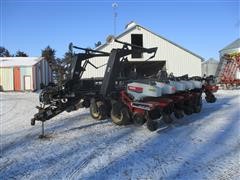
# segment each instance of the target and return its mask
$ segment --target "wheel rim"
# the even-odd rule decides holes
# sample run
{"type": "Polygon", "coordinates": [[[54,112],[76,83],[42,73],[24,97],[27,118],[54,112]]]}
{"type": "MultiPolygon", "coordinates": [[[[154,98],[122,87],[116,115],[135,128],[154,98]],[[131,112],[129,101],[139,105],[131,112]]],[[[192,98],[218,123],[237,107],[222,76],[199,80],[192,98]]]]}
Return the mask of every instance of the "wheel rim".
{"type": "Polygon", "coordinates": [[[129,113],[127,107],[121,106],[116,106],[116,105],[112,107],[111,113],[111,117],[113,122],[118,125],[126,125],[130,123],[131,118],[129,113]]]}
{"type": "Polygon", "coordinates": [[[99,111],[95,109],[92,111],[93,116],[98,117],[99,115],[99,111]]]}
{"type": "Polygon", "coordinates": [[[98,103],[94,104],[91,106],[91,112],[92,114],[96,119],[99,115],[99,108],[97,104],[98,103]]]}
{"type": "Polygon", "coordinates": [[[121,110],[120,112],[115,115],[115,116],[118,120],[119,123],[123,118],[123,114],[121,110]]]}

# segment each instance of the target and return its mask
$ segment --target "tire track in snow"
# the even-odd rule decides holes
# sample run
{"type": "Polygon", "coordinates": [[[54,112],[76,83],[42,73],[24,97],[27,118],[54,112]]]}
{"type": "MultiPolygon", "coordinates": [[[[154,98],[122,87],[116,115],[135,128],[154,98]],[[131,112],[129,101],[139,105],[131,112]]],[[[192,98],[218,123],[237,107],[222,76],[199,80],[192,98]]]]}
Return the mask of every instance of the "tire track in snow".
{"type": "Polygon", "coordinates": [[[3,157],[1,161],[0,159],[0,165],[1,163],[0,168],[0,172],[4,171],[6,168],[16,162],[15,160],[11,160],[8,158],[5,159],[7,160],[3,160],[3,157]]]}
{"type": "Polygon", "coordinates": [[[96,151],[94,152],[88,156],[78,163],[74,165],[74,168],[72,168],[72,172],[71,170],[68,175],[65,177],[68,179],[73,179],[79,175],[80,171],[86,167],[87,167],[87,166],[90,162],[90,161],[96,157],[95,153],[98,151],[96,151]]]}
{"type": "MultiPolygon", "coordinates": [[[[112,136],[108,137],[111,139],[107,140],[107,142],[103,142],[98,145],[94,149],[94,150],[91,154],[86,157],[81,161],[75,164],[70,172],[66,177],[68,179],[74,179],[80,175],[82,170],[87,167],[88,164],[97,157],[98,157],[104,154],[104,152],[108,151],[112,151],[111,149],[116,147],[112,144],[114,144],[118,141],[117,140],[124,141],[120,143],[122,143],[125,144],[127,140],[125,139],[124,138],[130,134],[134,132],[130,129],[125,130],[124,129],[123,134],[116,133],[121,129],[118,128],[116,128],[111,131],[111,134],[117,134],[117,136],[111,137],[112,136]],[[122,139],[123,137],[123,140],[122,139]]],[[[105,133],[104,131],[103,133],[105,133]]]]}
{"type": "MultiPolygon", "coordinates": [[[[4,115],[9,113],[10,112],[15,109],[18,104],[17,101],[9,110],[1,114],[0,115],[1,116],[5,116],[4,115]]],[[[3,112],[3,109],[2,110],[3,112]]],[[[1,117],[1,118],[2,118],[3,117],[1,117]]]]}
{"type": "Polygon", "coordinates": [[[1,149],[1,154],[3,155],[10,151],[14,151],[15,149],[15,148],[19,147],[23,147],[31,143],[31,141],[36,140],[33,138],[33,134],[31,133],[27,133],[24,137],[20,137],[11,142],[6,145],[3,145],[1,149]]]}
{"type": "MultiPolygon", "coordinates": [[[[16,102],[11,109],[1,115],[0,115],[3,121],[2,121],[5,125],[7,122],[7,126],[5,128],[9,127],[10,125],[11,127],[12,122],[14,122],[19,116],[20,114],[22,117],[22,113],[26,114],[27,118],[29,114],[34,114],[33,109],[31,111],[23,111],[19,112],[15,110],[19,110],[18,109],[23,107],[22,104],[26,104],[23,102],[27,102],[28,106],[28,107],[32,107],[35,108],[33,107],[37,104],[32,100],[27,99],[19,98],[21,100],[17,101],[16,102]]],[[[30,123],[30,117],[29,119],[29,125],[30,123]]],[[[12,100],[14,100],[13,98],[12,100]]]]}
{"type": "MultiPolygon", "coordinates": [[[[104,142],[102,143],[97,146],[98,147],[93,149],[95,150],[82,160],[75,164],[74,165],[72,169],[72,171],[70,171],[70,173],[65,177],[68,179],[73,179],[79,176],[80,172],[85,168],[86,168],[89,163],[94,159],[102,154],[103,154],[104,150],[105,152],[107,148],[108,149],[109,146],[111,146],[111,142],[107,144],[104,142]]],[[[116,131],[115,129],[114,132],[116,131]]]]}

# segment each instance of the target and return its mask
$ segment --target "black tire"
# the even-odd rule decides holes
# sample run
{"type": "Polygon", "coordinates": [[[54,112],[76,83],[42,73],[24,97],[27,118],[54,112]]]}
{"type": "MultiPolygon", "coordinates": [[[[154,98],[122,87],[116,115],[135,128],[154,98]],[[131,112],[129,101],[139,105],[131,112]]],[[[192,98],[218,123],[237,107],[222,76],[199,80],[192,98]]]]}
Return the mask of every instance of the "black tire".
{"type": "Polygon", "coordinates": [[[138,126],[142,126],[146,121],[145,117],[141,115],[137,114],[136,113],[133,117],[133,120],[134,124],[138,126]]]}
{"type": "Polygon", "coordinates": [[[212,103],[216,102],[216,97],[212,95],[210,96],[206,96],[205,98],[208,103],[212,103]]]}
{"type": "Polygon", "coordinates": [[[177,109],[175,109],[174,112],[174,116],[178,119],[185,117],[184,116],[181,110],[177,109]]]}
{"type": "Polygon", "coordinates": [[[113,122],[114,123],[118,125],[126,125],[130,123],[131,121],[131,119],[129,113],[128,108],[123,105],[122,104],[117,102],[118,103],[114,103],[111,110],[111,118],[113,122]]]}
{"type": "Polygon", "coordinates": [[[102,120],[106,118],[106,113],[105,106],[103,101],[96,101],[98,102],[93,101],[92,103],[91,101],[90,108],[90,113],[92,117],[93,118],[97,120],[102,120]]]}
{"type": "Polygon", "coordinates": [[[185,106],[184,108],[184,112],[186,115],[190,115],[194,112],[193,111],[192,107],[189,106],[185,106]]]}
{"type": "Polygon", "coordinates": [[[194,113],[200,113],[202,109],[202,99],[200,99],[197,105],[194,106],[194,113]]]}
{"type": "Polygon", "coordinates": [[[200,105],[196,106],[194,108],[194,113],[200,113],[202,108],[202,106],[200,105]]]}
{"type": "Polygon", "coordinates": [[[169,116],[171,115],[163,115],[162,119],[164,123],[165,122],[167,124],[169,124],[173,122],[173,119],[169,116]]]}
{"type": "Polygon", "coordinates": [[[153,119],[158,119],[162,116],[161,115],[162,110],[160,109],[156,109],[149,111],[148,116],[149,114],[149,118],[155,120],[153,119]]]}
{"type": "Polygon", "coordinates": [[[90,100],[89,99],[85,99],[82,104],[84,106],[82,107],[89,108],[91,104],[90,105],[90,100]]]}
{"type": "Polygon", "coordinates": [[[148,120],[147,122],[147,126],[148,130],[152,131],[156,131],[157,130],[159,125],[158,126],[158,122],[152,120],[148,120]]]}

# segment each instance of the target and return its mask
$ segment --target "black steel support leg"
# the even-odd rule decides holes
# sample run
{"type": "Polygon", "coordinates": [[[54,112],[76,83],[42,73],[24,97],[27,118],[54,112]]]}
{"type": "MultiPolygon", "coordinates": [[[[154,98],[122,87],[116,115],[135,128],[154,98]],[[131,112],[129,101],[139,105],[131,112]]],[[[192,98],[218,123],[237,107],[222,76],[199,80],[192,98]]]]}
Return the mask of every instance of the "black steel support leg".
{"type": "Polygon", "coordinates": [[[44,121],[42,121],[42,134],[38,137],[41,138],[45,138],[44,129],[44,121]]]}

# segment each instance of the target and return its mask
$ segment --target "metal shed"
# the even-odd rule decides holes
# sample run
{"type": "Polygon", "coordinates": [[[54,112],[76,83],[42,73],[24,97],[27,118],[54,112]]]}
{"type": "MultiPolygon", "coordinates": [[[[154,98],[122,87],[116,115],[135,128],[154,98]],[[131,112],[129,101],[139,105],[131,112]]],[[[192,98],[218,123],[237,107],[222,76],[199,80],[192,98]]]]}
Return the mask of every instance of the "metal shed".
{"type": "Polygon", "coordinates": [[[208,76],[212,75],[215,76],[216,72],[219,62],[216,60],[212,58],[209,59],[209,60],[202,62],[202,76],[204,75],[208,76]]]}
{"type": "Polygon", "coordinates": [[[41,85],[41,84],[46,85],[50,82],[52,81],[52,75],[51,70],[47,62],[44,58],[40,57],[1,57],[0,60],[0,87],[2,91],[34,91],[40,89],[41,85]]]}
{"type": "MultiPolygon", "coordinates": [[[[166,68],[168,73],[172,73],[177,76],[188,74],[191,76],[201,76],[201,63],[204,58],[169,40],[139,25],[134,22],[127,25],[125,31],[115,38],[119,40],[148,48],[153,47],[158,47],[158,49],[155,57],[148,62],[149,64],[149,71],[153,71],[153,67],[155,71],[151,73],[155,73],[158,69],[159,71],[164,65],[166,68]],[[154,66],[150,66],[151,61],[154,66]]],[[[100,57],[96,58],[90,59],[91,62],[97,66],[102,67],[97,69],[91,66],[87,66],[87,70],[84,72],[83,77],[89,78],[94,77],[103,77],[105,71],[106,65],[108,58],[106,57],[100,57]]],[[[137,54],[128,56],[128,60],[134,65],[143,63],[147,59],[152,55],[145,54],[137,54]]],[[[102,50],[100,51],[110,52],[112,48],[120,48],[123,46],[118,43],[113,42],[111,43],[106,43],[96,48],[96,50],[102,50]]]]}

